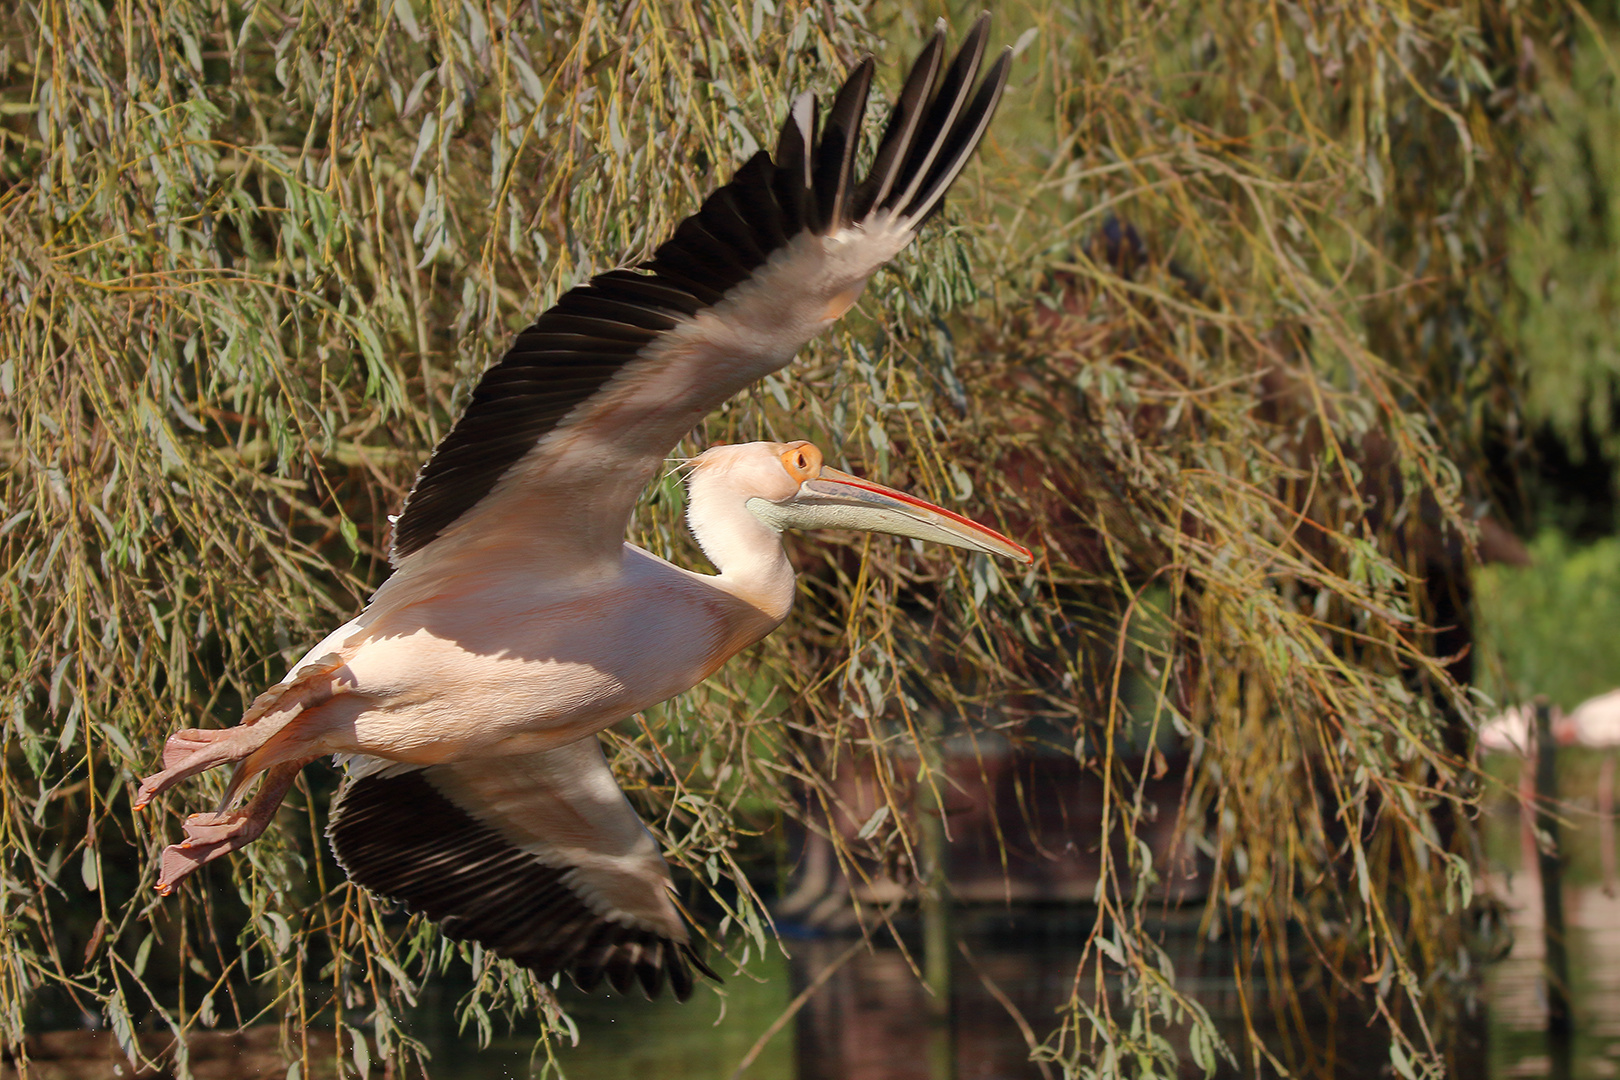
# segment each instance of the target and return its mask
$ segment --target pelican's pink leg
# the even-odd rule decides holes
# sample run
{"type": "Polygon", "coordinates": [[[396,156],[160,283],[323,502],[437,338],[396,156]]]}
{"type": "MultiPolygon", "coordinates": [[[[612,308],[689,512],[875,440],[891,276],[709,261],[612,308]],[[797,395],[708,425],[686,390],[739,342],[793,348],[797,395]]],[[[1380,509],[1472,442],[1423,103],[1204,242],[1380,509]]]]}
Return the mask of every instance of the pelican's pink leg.
{"type": "Polygon", "coordinates": [[[133,805],[136,810],[144,808],[154,796],[182,780],[222,764],[242,760],[261,748],[285,728],[287,723],[307,709],[331,699],[335,690],[331,677],[342,666],[336,662],[303,667],[294,682],[279,684],[258,696],[236,727],[217,729],[181,729],[166,740],[162,757],[163,770],[142,780],[133,805]]]}
{"type": "Polygon", "coordinates": [[[184,824],[185,841],[165,848],[160,859],[160,874],[156,887],[159,893],[168,895],[177,883],[203,865],[250,843],[265,831],[302,767],[310,759],[280,763],[266,770],[260,787],[250,802],[242,808],[221,813],[204,813],[191,815],[184,824]]]}

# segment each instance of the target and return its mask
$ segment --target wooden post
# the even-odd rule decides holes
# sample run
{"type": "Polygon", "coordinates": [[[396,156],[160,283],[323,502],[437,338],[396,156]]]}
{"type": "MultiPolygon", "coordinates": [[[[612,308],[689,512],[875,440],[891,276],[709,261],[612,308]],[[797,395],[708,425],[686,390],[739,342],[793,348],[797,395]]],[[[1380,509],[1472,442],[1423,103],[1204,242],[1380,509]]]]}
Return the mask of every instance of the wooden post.
{"type": "Polygon", "coordinates": [[[929,994],[928,1008],[933,1022],[930,1037],[930,1080],[956,1080],[956,1067],[952,1010],[953,1000],[954,921],[946,869],[948,841],[945,820],[944,730],[942,720],[930,709],[924,715],[925,745],[920,749],[925,772],[919,775],[917,796],[923,863],[921,914],[924,943],[924,978],[929,994]]]}
{"type": "Polygon", "coordinates": [[[1598,787],[1599,839],[1601,851],[1604,894],[1612,899],[1616,896],[1616,871],[1614,795],[1616,764],[1616,751],[1614,747],[1608,747],[1600,769],[1598,787]]]}
{"type": "Polygon", "coordinates": [[[1561,882],[1562,851],[1555,805],[1557,798],[1556,767],[1556,746],[1552,734],[1551,707],[1544,698],[1535,703],[1536,737],[1536,823],[1538,838],[1538,862],[1543,910],[1545,979],[1548,1007],[1547,1038],[1552,1080],[1569,1080],[1572,1062],[1572,1026],[1568,995],[1569,984],[1566,931],[1561,882]]]}

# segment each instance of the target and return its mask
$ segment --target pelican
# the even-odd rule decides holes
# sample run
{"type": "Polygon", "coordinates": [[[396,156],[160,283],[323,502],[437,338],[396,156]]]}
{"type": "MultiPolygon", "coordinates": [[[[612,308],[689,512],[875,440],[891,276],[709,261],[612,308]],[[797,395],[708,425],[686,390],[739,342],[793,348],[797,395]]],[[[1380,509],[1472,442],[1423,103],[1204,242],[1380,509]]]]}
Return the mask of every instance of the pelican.
{"type": "Polygon", "coordinates": [[[183,842],[162,850],[156,889],[166,895],[189,873],[261,836],[302,766],[327,754],[345,759],[348,772],[331,809],[327,837],[350,880],[548,978],[564,971],[585,991],[606,980],[619,992],[692,994],[695,970],[715,978],[692,947],[659,846],[615,783],[596,734],[618,721],[688,690],[787,619],[796,581],[780,537],[784,529],[857,529],[946,544],[1030,563],[1031,553],[998,532],[910,495],[832,468],[810,442],[719,445],[690,460],[688,527],[718,574],[684,570],[623,540],[638,495],[703,416],[789,359],[854,304],[869,277],[914,239],[981,141],[1007,79],[1010,49],[980,78],[989,22],[983,14],[947,64],[941,22],[908,74],[864,181],[854,179],[855,153],[874,66],[870,56],[854,67],[818,128],[814,96],[794,100],[773,153],[757,152],[639,268],[608,271],[565,294],[483,375],[463,415],[426,461],[394,523],[390,575],[358,616],[320,641],[230,729],[181,729],[165,741],[161,770],[140,783],[136,809],[177,782],[227,762],[236,766],[217,811],[187,818],[183,842]]]}

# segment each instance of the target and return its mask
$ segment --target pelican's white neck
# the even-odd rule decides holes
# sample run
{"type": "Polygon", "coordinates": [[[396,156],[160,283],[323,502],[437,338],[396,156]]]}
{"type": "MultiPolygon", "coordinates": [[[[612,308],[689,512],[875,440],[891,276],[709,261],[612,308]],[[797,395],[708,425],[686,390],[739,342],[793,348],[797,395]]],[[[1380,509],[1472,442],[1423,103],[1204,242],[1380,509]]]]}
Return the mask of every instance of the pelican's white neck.
{"type": "Polygon", "coordinates": [[[765,633],[783,621],[790,611],[795,589],[795,574],[782,544],[779,531],[750,512],[745,505],[749,496],[727,481],[731,478],[723,470],[698,469],[689,477],[687,519],[695,539],[718,572],[713,583],[759,610],[772,623],[765,633]]]}

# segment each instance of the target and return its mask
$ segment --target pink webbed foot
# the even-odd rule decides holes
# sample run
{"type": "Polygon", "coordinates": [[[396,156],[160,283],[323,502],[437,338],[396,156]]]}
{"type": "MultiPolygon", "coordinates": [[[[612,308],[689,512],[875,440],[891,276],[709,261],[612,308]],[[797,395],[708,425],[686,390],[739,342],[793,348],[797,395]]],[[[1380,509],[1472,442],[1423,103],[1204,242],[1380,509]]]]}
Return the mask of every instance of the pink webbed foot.
{"type": "Polygon", "coordinates": [[[172,845],[166,847],[161,854],[159,865],[159,878],[155,887],[160,895],[169,896],[177,884],[209,861],[228,853],[235,848],[228,840],[204,846],[172,845]]]}
{"type": "Polygon", "coordinates": [[[180,844],[167,846],[160,856],[159,877],[155,887],[160,894],[168,895],[179,881],[210,861],[243,847],[263,833],[274,811],[272,806],[270,813],[257,821],[250,811],[191,815],[184,827],[185,839],[180,844]]]}
{"type": "Polygon", "coordinates": [[[240,838],[239,846],[261,835],[268,822],[254,822],[246,809],[219,813],[201,813],[189,815],[183,826],[185,838],[179,846],[185,848],[211,845],[235,838],[240,838]]]}
{"type": "Polygon", "coordinates": [[[265,773],[262,786],[248,805],[240,809],[217,813],[192,814],[182,827],[186,838],[179,844],[167,846],[161,854],[156,889],[160,894],[169,895],[177,883],[205,864],[245,846],[258,838],[270,824],[283,798],[305,762],[301,761],[274,766],[265,773]]]}

